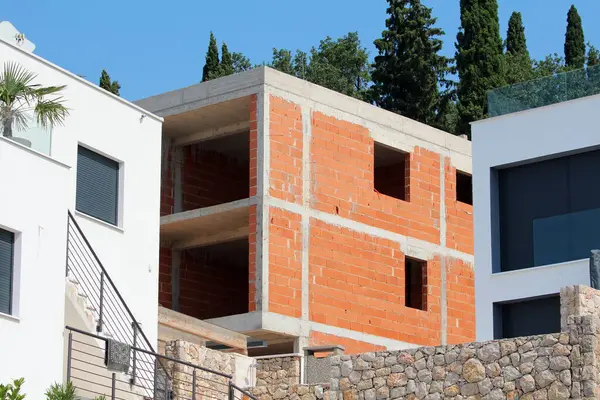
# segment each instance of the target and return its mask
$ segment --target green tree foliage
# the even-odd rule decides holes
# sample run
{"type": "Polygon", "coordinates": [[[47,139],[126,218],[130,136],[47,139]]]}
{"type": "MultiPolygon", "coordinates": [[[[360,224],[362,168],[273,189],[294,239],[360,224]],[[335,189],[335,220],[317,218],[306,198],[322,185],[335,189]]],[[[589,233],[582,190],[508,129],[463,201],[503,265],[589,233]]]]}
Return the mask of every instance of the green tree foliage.
{"type": "Polygon", "coordinates": [[[107,72],[107,71],[103,69],[101,73],[101,76],[99,82],[99,86],[104,89],[118,96],[120,96],[120,91],[121,85],[116,80],[114,81],[111,80],[110,76],[107,72]]]}
{"type": "Polygon", "coordinates": [[[522,82],[531,79],[533,75],[532,64],[526,42],[525,29],[523,25],[521,13],[514,11],[509,20],[506,43],[506,51],[505,55],[506,63],[506,84],[512,84],[518,82],[522,82]]]}
{"type": "Polygon", "coordinates": [[[507,33],[506,46],[506,52],[512,54],[525,54],[529,55],[526,42],[525,31],[524,26],[522,20],[522,16],[520,12],[513,12],[509,20],[507,33]]]}
{"type": "Polygon", "coordinates": [[[223,43],[221,53],[221,61],[219,65],[218,72],[219,77],[223,76],[227,76],[233,74],[234,72],[233,60],[232,55],[229,51],[226,43],[223,43]]]}
{"type": "Polygon", "coordinates": [[[566,66],[570,68],[582,68],[584,67],[586,52],[582,22],[581,18],[575,6],[573,4],[568,12],[567,21],[567,32],[566,30],[564,49],[566,66]]]}
{"type": "Polygon", "coordinates": [[[487,117],[487,91],[505,85],[505,62],[503,52],[503,44],[500,34],[498,15],[498,6],[496,0],[460,0],[461,26],[457,35],[456,51],[456,65],[460,81],[457,89],[459,118],[458,129],[460,133],[466,133],[470,138],[470,128],[469,123],[487,117]]]}
{"type": "Polygon", "coordinates": [[[241,53],[237,52],[233,52],[231,56],[232,59],[233,73],[237,73],[252,69],[252,65],[249,59],[241,53]]]}
{"type": "Polygon", "coordinates": [[[217,43],[216,39],[213,33],[214,32],[210,32],[209,44],[206,56],[205,64],[203,70],[202,81],[204,82],[211,79],[219,74],[219,57],[217,43]]]}
{"type": "Polygon", "coordinates": [[[438,37],[445,35],[443,31],[435,26],[436,18],[432,17],[432,10],[424,5],[418,0],[388,0],[386,28],[382,33],[382,37],[374,42],[379,54],[375,58],[372,75],[373,79],[372,95],[375,103],[385,109],[428,124],[437,124],[437,112],[440,108],[442,99],[439,88],[441,81],[444,81],[450,60],[438,54],[442,48],[442,40],[438,37]]]}
{"type": "Polygon", "coordinates": [[[280,71],[306,80],[350,96],[362,99],[367,98],[367,90],[370,79],[370,71],[369,56],[367,50],[361,45],[358,33],[352,32],[335,40],[330,37],[321,40],[319,46],[311,48],[310,55],[298,50],[294,55],[290,50],[273,48],[273,57],[269,66],[280,71]]]}
{"type": "Polygon", "coordinates": [[[23,384],[24,384],[24,377],[19,379],[15,379],[12,383],[6,384],[0,384],[0,400],[21,400],[25,399],[26,395],[20,392],[23,384]]]}

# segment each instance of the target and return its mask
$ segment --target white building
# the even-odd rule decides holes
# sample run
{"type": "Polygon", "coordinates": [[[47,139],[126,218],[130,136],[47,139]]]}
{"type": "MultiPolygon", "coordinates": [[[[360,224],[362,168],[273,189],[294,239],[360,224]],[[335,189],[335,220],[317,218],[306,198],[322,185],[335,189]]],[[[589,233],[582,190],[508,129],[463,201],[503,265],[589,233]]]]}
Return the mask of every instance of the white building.
{"type": "Polygon", "coordinates": [[[490,95],[490,111],[496,111],[497,116],[473,124],[474,227],[476,272],[476,310],[477,340],[484,340],[560,331],[559,294],[561,287],[578,284],[590,285],[590,250],[600,249],[600,187],[596,183],[600,174],[600,127],[597,121],[600,98],[583,71],[583,76],[560,76],[503,89],[490,95]],[[522,103],[518,97],[537,96],[543,84],[550,94],[558,94],[554,99],[533,105],[522,103]],[[588,85],[587,98],[575,93],[575,81],[588,85]],[[567,97],[561,102],[556,102],[564,93],[567,97]],[[507,106],[514,112],[507,113],[507,106]],[[564,83],[572,84],[565,89],[564,83]]]}
{"type": "MultiPolygon", "coordinates": [[[[91,272],[87,278],[98,281],[100,268],[93,257],[92,248],[147,336],[148,342],[157,346],[157,302],[159,231],[161,132],[162,119],[27,51],[5,37],[0,42],[0,70],[6,62],[12,61],[37,74],[35,82],[43,86],[66,85],[63,95],[70,113],[64,124],[47,133],[32,123],[27,131],[14,133],[32,142],[30,148],[0,136],[0,307],[0,383],[7,383],[13,378],[26,377],[25,392],[32,398],[41,397],[50,384],[64,381],[64,361],[65,324],[85,324],[91,321],[77,321],[78,304],[69,304],[77,298],[70,295],[65,277],[67,234],[77,236],[82,247],[82,236],[68,216],[69,210],[91,246],[80,249],[91,272]]],[[[104,290],[108,291],[109,282],[105,279],[104,290]]]]}

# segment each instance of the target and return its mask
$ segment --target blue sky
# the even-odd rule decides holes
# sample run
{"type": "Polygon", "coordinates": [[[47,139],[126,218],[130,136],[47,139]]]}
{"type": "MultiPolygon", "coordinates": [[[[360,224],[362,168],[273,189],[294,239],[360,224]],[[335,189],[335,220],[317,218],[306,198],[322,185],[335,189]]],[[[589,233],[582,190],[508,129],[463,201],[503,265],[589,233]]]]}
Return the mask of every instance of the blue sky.
{"type": "MultiPolygon", "coordinates": [[[[122,97],[133,100],[194,84],[200,80],[210,30],[214,31],[219,43],[226,41],[231,51],[241,51],[255,63],[270,60],[273,47],[308,50],[326,36],[338,37],[350,31],[358,31],[365,46],[374,54],[373,40],[384,30],[386,0],[306,0],[299,2],[284,0],[225,1],[193,0],[166,1],[150,0],[106,0],[94,3],[80,0],[28,0],[12,1],[4,0],[1,20],[9,20],[37,46],[35,53],[96,83],[103,67],[122,84],[122,97]]],[[[600,14],[600,2],[596,0],[499,0],[501,31],[505,35],[507,22],[512,11],[522,11],[530,53],[538,59],[554,51],[562,55],[567,12],[571,4],[575,4],[582,16],[586,39],[600,48],[600,27],[594,19],[600,14]]],[[[453,56],[455,36],[459,25],[459,0],[423,0],[433,9],[439,25],[446,33],[443,53],[453,56]]]]}

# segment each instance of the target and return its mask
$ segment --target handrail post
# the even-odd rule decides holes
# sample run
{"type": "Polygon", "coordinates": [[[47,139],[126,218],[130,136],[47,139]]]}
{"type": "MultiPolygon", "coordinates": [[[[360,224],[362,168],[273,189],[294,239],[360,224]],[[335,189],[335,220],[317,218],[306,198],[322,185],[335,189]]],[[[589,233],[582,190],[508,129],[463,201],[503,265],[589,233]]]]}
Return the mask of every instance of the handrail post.
{"type": "Polygon", "coordinates": [[[116,394],[116,373],[113,372],[112,375],[111,394],[111,400],[115,400],[116,394]]]}
{"type": "Polygon", "coordinates": [[[73,332],[69,331],[68,338],[68,344],[67,365],[67,376],[66,378],[67,382],[71,382],[71,367],[72,347],[72,333],[73,332]]]}
{"type": "Polygon", "coordinates": [[[100,276],[100,280],[99,309],[99,318],[98,323],[96,329],[97,332],[102,332],[103,328],[103,320],[104,298],[104,271],[101,271],[100,276]]]}
{"type": "Polygon", "coordinates": [[[66,273],[65,277],[68,277],[69,271],[69,252],[70,224],[71,226],[70,221],[71,216],[70,215],[68,211],[67,218],[67,227],[66,248],[65,268],[65,272],[66,273]]]}
{"type": "Polygon", "coordinates": [[[229,381],[229,388],[228,399],[230,400],[234,400],[234,388],[231,381],[229,381]]]}
{"type": "Polygon", "coordinates": [[[135,349],[137,348],[137,332],[138,328],[137,326],[137,322],[133,321],[135,322],[132,322],[133,334],[133,353],[132,368],[132,372],[130,382],[132,386],[135,382],[136,376],[137,358],[137,354],[135,349]]]}
{"type": "Polygon", "coordinates": [[[192,400],[196,400],[196,378],[197,380],[196,374],[196,370],[194,367],[192,377],[192,400]]]}

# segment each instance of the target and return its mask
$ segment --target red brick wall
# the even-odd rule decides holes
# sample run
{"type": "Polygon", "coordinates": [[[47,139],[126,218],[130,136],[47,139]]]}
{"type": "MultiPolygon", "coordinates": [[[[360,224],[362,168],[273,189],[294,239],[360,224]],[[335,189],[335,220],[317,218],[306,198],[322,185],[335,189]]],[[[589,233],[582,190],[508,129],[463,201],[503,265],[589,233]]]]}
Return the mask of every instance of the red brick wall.
{"type": "Polygon", "coordinates": [[[427,260],[427,311],[405,307],[404,274],[404,255],[400,250],[398,243],[325,223],[315,219],[311,219],[310,233],[309,274],[310,317],[312,321],[399,340],[426,345],[439,344],[441,339],[440,330],[441,325],[440,306],[440,259],[427,260]]]}
{"type": "Polygon", "coordinates": [[[447,316],[447,338],[448,344],[455,344],[474,341],[476,332],[475,321],[475,299],[474,276],[473,266],[459,259],[446,258],[447,316]]]}
{"type": "Polygon", "coordinates": [[[248,308],[250,312],[257,310],[257,286],[256,288],[257,280],[257,267],[256,263],[257,249],[257,220],[258,216],[257,211],[257,205],[250,206],[249,215],[249,235],[248,240],[249,244],[248,283],[248,308]]]}
{"type": "Polygon", "coordinates": [[[163,163],[161,171],[161,201],[160,214],[161,216],[173,214],[174,207],[173,176],[171,166],[172,162],[171,162],[173,155],[170,149],[163,148],[163,152],[167,152],[166,162],[164,159],[160,161],[163,163]]]}
{"type": "Polygon", "coordinates": [[[339,120],[317,112],[313,114],[311,153],[312,183],[311,204],[315,209],[345,217],[352,220],[401,234],[439,244],[440,167],[440,154],[418,147],[411,153],[409,163],[409,201],[400,200],[375,192],[373,163],[374,143],[368,130],[362,126],[339,120]]]}
{"type": "Polygon", "coordinates": [[[446,247],[470,254],[474,254],[473,219],[473,206],[460,202],[456,201],[456,169],[451,163],[451,159],[446,157],[445,160],[445,191],[446,213],[446,247]]]}
{"type": "Polygon", "coordinates": [[[269,139],[270,151],[269,194],[273,197],[295,203],[301,204],[302,200],[302,153],[303,145],[302,116],[300,106],[280,98],[270,95],[270,111],[269,139]]]}
{"type": "Polygon", "coordinates": [[[370,343],[347,338],[311,330],[309,340],[309,346],[316,346],[339,345],[344,346],[344,354],[356,354],[365,352],[380,351],[386,350],[385,346],[374,345],[370,343]]]}
{"type": "Polygon", "coordinates": [[[302,289],[302,267],[301,263],[302,251],[301,216],[291,212],[271,207],[269,211],[269,219],[270,223],[269,232],[269,311],[294,317],[301,317],[302,289]]]}
{"type": "Polygon", "coordinates": [[[180,293],[179,300],[180,312],[201,319],[206,319],[248,312],[248,274],[246,269],[224,263],[217,257],[212,257],[206,252],[199,250],[184,250],[181,255],[180,274],[180,293]]]}
{"type": "Polygon", "coordinates": [[[183,211],[206,207],[242,199],[249,197],[249,167],[248,163],[230,158],[220,153],[203,151],[198,148],[194,151],[191,145],[184,148],[184,158],[185,162],[182,171],[182,181],[183,211]]]}
{"type": "Polygon", "coordinates": [[[172,288],[171,279],[172,253],[170,248],[164,247],[160,247],[159,256],[159,304],[167,308],[172,308],[172,288]]]}

